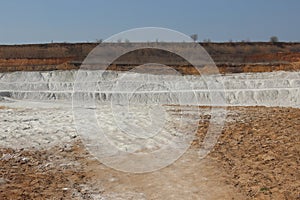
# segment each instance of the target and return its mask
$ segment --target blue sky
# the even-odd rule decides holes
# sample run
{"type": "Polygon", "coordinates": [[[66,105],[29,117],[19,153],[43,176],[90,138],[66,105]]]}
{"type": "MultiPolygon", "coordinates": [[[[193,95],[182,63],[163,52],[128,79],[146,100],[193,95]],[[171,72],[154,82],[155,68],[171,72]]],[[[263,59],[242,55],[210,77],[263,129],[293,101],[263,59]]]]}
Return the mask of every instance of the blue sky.
{"type": "Polygon", "coordinates": [[[300,41],[300,0],[207,0],[203,1],[199,0],[188,0],[184,1],[176,0],[126,0],[48,0],[4,0],[0,2],[0,44],[31,43],[63,42],[92,42],[98,39],[105,39],[113,34],[133,28],[142,27],[161,27],[173,29],[189,35],[197,33],[199,37],[199,41],[208,38],[214,41],[244,40],[259,41],[268,41],[271,35],[276,35],[282,41],[300,41]]]}

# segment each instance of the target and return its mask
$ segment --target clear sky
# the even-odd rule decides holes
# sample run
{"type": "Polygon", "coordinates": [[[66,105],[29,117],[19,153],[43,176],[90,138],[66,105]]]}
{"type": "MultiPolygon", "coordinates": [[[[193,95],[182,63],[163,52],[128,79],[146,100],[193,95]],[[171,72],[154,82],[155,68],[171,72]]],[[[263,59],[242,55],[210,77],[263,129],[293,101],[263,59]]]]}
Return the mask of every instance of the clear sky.
{"type": "Polygon", "coordinates": [[[280,41],[300,41],[300,0],[207,0],[203,1],[199,0],[127,0],[15,0],[2,0],[0,3],[0,44],[33,43],[63,42],[93,42],[97,39],[105,39],[113,34],[133,28],[142,27],[161,27],[173,29],[189,35],[197,33],[199,37],[199,41],[208,38],[214,41],[227,41],[231,40],[236,41],[244,40],[259,41],[268,41],[270,37],[274,35],[278,37],[280,41]]]}

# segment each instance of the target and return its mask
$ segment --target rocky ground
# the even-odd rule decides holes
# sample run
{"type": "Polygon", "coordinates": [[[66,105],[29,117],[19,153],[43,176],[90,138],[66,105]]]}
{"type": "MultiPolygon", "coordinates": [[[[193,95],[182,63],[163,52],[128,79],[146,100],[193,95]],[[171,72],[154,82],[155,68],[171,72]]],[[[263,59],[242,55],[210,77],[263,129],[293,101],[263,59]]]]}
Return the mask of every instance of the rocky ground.
{"type": "Polygon", "coordinates": [[[300,110],[295,108],[239,107],[230,107],[223,131],[213,151],[204,159],[199,159],[198,152],[208,126],[210,116],[206,114],[202,116],[196,138],[188,151],[173,164],[161,170],[150,173],[134,174],[117,171],[102,164],[87,152],[80,139],[73,133],[72,118],[65,117],[71,114],[57,107],[57,112],[49,113],[54,108],[50,108],[45,104],[34,104],[26,103],[27,108],[21,108],[19,103],[8,102],[3,104],[0,108],[1,121],[0,174],[0,199],[300,199],[300,136],[299,132],[300,124],[300,110]],[[23,139],[7,134],[7,128],[15,128],[9,130],[11,135],[15,132],[21,132],[25,135],[23,139]],[[49,131],[48,136],[38,140],[42,133],[37,133],[39,128],[49,131]],[[23,146],[8,141],[24,141],[23,146]],[[39,120],[30,120],[35,116],[39,120]],[[42,110],[39,116],[37,110],[42,110]],[[64,128],[63,123],[70,129],[64,128]],[[61,119],[52,117],[56,115],[61,119]]]}
{"type": "MultiPolygon", "coordinates": [[[[219,142],[209,156],[220,164],[220,168],[224,169],[230,176],[228,183],[233,185],[250,199],[300,199],[300,136],[299,132],[300,124],[300,109],[284,108],[250,107],[237,107],[229,109],[237,112],[229,115],[227,119],[231,119],[224,127],[223,133],[219,139],[219,142]]],[[[200,126],[200,130],[205,128],[205,126],[200,126]]]]}

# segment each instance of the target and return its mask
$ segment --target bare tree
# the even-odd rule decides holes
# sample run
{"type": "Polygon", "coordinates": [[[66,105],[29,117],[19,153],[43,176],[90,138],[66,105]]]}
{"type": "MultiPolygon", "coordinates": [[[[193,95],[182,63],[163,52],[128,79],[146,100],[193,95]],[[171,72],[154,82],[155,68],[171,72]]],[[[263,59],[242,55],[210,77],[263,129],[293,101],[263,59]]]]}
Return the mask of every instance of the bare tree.
{"type": "Polygon", "coordinates": [[[279,42],[279,40],[277,36],[273,36],[271,37],[270,38],[270,42],[275,43],[279,42]]]}
{"type": "Polygon", "coordinates": [[[102,43],[103,41],[103,39],[96,39],[96,43],[102,43]]]}
{"type": "Polygon", "coordinates": [[[192,38],[195,43],[198,39],[198,35],[196,34],[192,34],[190,37],[192,38]]]}

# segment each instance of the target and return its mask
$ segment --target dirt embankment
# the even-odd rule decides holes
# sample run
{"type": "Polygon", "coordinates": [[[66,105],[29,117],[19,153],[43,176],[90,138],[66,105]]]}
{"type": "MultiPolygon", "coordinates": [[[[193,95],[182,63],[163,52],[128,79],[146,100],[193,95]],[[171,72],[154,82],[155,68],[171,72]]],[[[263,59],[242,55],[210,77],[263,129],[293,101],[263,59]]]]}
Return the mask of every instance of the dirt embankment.
{"type": "Polygon", "coordinates": [[[32,59],[28,59],[22,58],[24,59],[0,59],[0,72],[24,71],[41,71],[62,70],[67,70],[73,69],[75,68],[68,64],[68,62],[73,59],[71,58],[52,58],[38,59],[34,58],[32,59]]]}
{"type": "MultiPolygon", "coordinates": [[[[300,70],[300,43],[254,43],[200,43],[212,58],[219,68],[221,73],[259,72],[266,72],[282,70],[291,71],[300,70]]],[[[52,44],[12,45],[4,45],[0,46],[0,72],[14,71],[57,70],[63,70],[78,69],[81,63],[91,50],[99,44],[95,43],[78,43],[74,44],[64,43],[56,43],[52,44]]],[[[141,49],[141,50],[130,52],[117,59],[110,67],[111,70],[129,70],[138,65],[146,63],[160,63],[172,66],[181,73],[186,74],[197,74],[197,72],[187,61],[176,55],[165,51],[149,49],[141,49]]]]}

